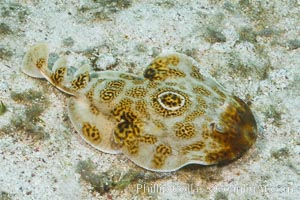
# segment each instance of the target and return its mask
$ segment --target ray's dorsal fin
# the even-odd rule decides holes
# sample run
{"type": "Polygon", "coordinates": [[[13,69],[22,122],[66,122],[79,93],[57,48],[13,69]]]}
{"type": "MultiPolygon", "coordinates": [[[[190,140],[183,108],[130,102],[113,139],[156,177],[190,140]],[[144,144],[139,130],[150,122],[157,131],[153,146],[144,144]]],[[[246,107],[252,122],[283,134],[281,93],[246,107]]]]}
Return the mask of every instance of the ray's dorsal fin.
{"type": "Polygon", "coordinates": [[[85,88],[90,80],[90,65],[84,65],[80,67],[73,73],[68,73],[67,58],[63,56],[56,60],[51,70],[48,66],[49,51],[47,44],[43,43],[38,43],[30,48],[26,54],[23,61],[23,65],[21,68],[24,73],[32,77],[39,78],[44,78],[46,79],[57,88],[62,91],[71,95],[77,95],[81,89],[85,88]]]}
{"type": "Polygon", "coordinates": [[[48,68],[46,68],[40,69],[45,78],[53,85],[60,90],[71,95],[75,95],[76,93],[76,91],[70,85],[71,80],[72,82],[73,75],[69,76],[67,74],[68,72],[67,61],[66,57],[63,56],[56,60],[51,70],[48,68]]]}
{"type": "Polygon", "coordinates": [[[32,77],[37,78],[45,78],[43,74],[40,71],[40,69],[45,68],[47,68],[48,64],[48,60],[49,52],[47,44],[43,43],[39,43],[31,47],[27,53],[25,55],[23,61],[23,66],[22,64],[21,70],[26,74],[32,77]]]}

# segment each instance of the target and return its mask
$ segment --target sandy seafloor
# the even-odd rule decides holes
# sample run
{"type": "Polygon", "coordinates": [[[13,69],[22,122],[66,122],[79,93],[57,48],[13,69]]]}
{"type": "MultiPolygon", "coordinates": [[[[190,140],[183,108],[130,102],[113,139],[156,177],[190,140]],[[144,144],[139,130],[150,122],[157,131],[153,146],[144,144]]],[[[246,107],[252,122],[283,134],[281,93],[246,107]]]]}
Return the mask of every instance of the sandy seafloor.
{"type": "Polygon", "coordinates": [[[0,99],[7,109],[5,113],[0,107],[0,199],[152,199],[297,199],[300,195],[300,7],[300,2],[296,0],[272,1],[204,1],[188,0],[180,1],[158,0],[143,0],[55,1],[32,0],[8,1],[2,0],[0,4],[1,9],[0,26],[0,99]],[[68,55],[70,65],[78,66],[84,63],[89,63],[98,70],[113,70],[141,74],[146,65],[161,52],[170,51],[185,53],[199,62],[201,66],[229,91],[238,96],[249,104],[256,118],[259,129],[258,139],[252,148],[239,159],[225,166],[189,166],[172,173],[156,173],[145,170],[135,165],[124,156],[105,154],[94,149],[84,142],[76,132],[67,116],[67,100],[71,97],[62,93],[44,80],[28,77],[20,71],[23,57],[28,48],[38,42],[48,42],[53,59],[63,55],[68,55]],[[42,108],[36,112],[35,108],[42,108]]]}

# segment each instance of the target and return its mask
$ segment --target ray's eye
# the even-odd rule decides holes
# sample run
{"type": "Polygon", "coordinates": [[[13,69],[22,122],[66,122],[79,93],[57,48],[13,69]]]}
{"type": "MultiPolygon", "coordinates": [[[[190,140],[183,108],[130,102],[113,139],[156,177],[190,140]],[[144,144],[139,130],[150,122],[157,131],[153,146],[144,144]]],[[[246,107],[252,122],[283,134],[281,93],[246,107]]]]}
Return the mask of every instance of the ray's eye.
{"type": "Polygon", "coordinates": [[[210,128],[211,127],[213,131],[215,131],[219,133],[225,133],[225,127],[224,127],[219,124],[217,124],[213,122],[213,123],[210,124],[210,128]]]}

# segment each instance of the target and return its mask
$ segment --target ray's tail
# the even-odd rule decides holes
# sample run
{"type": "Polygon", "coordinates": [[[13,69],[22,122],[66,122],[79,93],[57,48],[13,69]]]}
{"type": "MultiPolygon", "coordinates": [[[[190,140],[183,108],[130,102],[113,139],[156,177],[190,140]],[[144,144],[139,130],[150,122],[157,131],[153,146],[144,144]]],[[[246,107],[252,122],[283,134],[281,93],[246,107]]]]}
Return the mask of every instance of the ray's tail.
{"type": "Polygon", "coordinates": [[[79,90],[85,88],[88,83],[90,79],[90,65],[84,65],[78,69],[75,73],[68,73],[67,63],[67,59],[64,57],[59,58],[54,64],[51,70],[48,66],[49,51],[47,44],[43,43],[39,43],[31,47],[25,56],[23,62],[22,71],[26,74],[32,77],[39,78],[46,78],[49,82],[62,91],[72,95],[76,95],[79,90]]]}

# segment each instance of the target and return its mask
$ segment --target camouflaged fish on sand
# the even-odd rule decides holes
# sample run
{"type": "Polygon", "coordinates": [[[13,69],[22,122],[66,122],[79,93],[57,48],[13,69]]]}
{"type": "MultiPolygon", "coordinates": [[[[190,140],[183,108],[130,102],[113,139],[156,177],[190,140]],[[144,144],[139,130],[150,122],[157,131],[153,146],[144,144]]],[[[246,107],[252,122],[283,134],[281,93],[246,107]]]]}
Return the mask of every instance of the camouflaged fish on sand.
{"type": "Polygon", "coordinates": [[[30,76],[38,78],[45,78],[58,89],[71,95],[68,107],[69,116],[75,128],[85,141],[97,149],[104,152],[114,154],[122,153],[139,166],[149,170],[163,172],[174,171],[188,164],[211,165],[230,161],[239,157],[250,148],[257,138],[257,129],[254,117],[248,106],[239,98],[230,94],[212,78],[201,70],[198,63],[186,55],[175,53],[161,55],[156,58],[146,67],[142,76],[138,76],[133,74],[114,71],[93,72],[87,64],[79,68],[73,74],[67,66],[66,58],[62,57],[57,60],[52,68],[48,68],[48,48],[46,44],[38,44],[30,48],[25,56],[22,68],[23,72],[30,76]]]}

